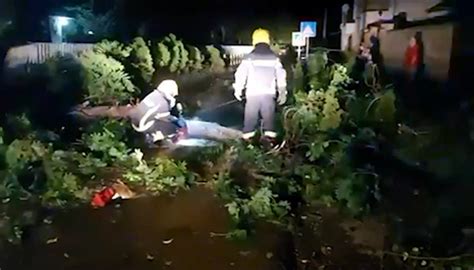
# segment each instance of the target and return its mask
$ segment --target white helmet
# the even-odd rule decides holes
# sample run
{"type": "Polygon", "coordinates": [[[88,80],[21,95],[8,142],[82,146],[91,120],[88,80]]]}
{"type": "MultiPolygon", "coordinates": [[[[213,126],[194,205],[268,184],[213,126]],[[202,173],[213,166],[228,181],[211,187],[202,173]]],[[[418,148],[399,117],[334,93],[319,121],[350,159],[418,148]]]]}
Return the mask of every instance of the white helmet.
{"type": "Polygon", "coordinates": [[[165,94],[166,96],[171,97],[175,97],[179,94],[178,90],[178,86],[176,82],[173,80],[165,80],[161,82],[157,88],[157,90],[165,94]]]}

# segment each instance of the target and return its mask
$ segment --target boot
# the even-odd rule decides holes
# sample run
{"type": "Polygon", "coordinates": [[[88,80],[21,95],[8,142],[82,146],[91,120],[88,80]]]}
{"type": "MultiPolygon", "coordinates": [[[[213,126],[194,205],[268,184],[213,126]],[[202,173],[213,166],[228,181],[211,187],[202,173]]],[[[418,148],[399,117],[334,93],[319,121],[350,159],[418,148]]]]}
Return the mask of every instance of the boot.
{"type": "Polygon", "coordinates": [[[160,147],[155,143],[155,142],[152,134],[148,133],[145,136],[145,143],[146,147],[150,149],[155,149],[160,147]]]}

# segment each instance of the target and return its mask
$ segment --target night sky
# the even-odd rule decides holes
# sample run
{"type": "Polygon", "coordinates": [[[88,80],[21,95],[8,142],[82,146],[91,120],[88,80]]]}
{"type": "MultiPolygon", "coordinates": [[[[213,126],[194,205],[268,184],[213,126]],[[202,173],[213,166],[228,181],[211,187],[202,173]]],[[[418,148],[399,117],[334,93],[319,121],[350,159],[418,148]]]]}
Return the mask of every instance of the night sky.
{"type": "MultiPolygon", "coordinates": [[[[349,0],[325,0],[311,1],[307,0],[295,1],[287,1],[283,4],[279,4],[275,1],[228,0],[224,1],[211,0],[203,1],[191,1],[187,3],[183,1],[155,1],[158,7],[152,7],[149,0],[116,0],[123,5],[118,20],[122,34],[131,31],[144,23],[148,25],[150,33],[161,35],[171,32],[175,33],[179,36],[197,42],[205,42],[209,37],[211,30],[216,28],[220,25],[243,25],[250,24],[256,19],[270,19],[276,16],[290,17],[296,20],[308,19],[320,21],[318,25],[322,26],[323,16],[325,7],[329,8],[328,32],[335,32],[339,30],[341,4],[349,0]],[[316,8],[307,8],[314,5],[316,8]]],[[[45,19],[48,15],[65,5],[84,3],[89,1],[73,0],[0,0],[1,1],[14,1],[17,10],[21,10],[17,15],[22,21],[30,39],[39,39],[44,38],[38,30],[41,21],[45,19]]],[[[95,10],[106,10],[112,7],[115,1],[107,0],[94,0],[95,10]]]]}

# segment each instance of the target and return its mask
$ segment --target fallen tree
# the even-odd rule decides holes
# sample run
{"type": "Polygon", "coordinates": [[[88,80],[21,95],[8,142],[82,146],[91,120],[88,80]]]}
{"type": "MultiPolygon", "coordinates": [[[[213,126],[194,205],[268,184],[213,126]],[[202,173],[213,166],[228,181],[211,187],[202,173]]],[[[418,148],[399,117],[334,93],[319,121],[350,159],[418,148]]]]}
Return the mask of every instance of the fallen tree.
{"type": "MultiPolygon", "coordinates": [[[[193,138],[201,138],[210,140],[223,141],[241,138],[242,132],[231,128],[224,127],[216,123],[207,122],[194,119],[186,120],[189,136],[193,138]]],[[[79,107],[70,114],[83,121],[88,121],[101,118],[124,119],[128,119],[134,107],[133,105],[126,105],[124,106],[107,106],[79,107]]]]}

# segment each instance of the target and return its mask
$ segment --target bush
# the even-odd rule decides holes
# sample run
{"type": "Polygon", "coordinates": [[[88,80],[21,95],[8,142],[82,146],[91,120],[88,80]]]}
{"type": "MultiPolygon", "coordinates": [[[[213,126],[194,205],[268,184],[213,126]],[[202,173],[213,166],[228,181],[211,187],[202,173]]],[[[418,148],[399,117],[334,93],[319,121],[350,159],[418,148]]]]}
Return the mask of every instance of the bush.
{"type": "Polygon", "coordinates": [[[170,64],[171,60],[171,53],[168,48],[164,42],[160,42],[155,45],[155,51],[154,56],[155,54],[154,61],[156,70],[157,69],[161,68],[166,67],[170,64]]]}
{"type": "Polygon", "coordinates": [[[129,101],[134,95],[138,93],[138,89],[133,84],[129,75],[125,71],[125,67],[117,60],[102,53],[92,50],[94,51],[87,51],[80,56],[80,60],[86,72],[86,77],[85,82],[87,93],[87,97],[93,104],[115,104],[129,101]]]}
{"type": "Polygon", "coordinates": [[[331,78],[330,67],[328,67],[328,62],[327,51],[320,50],[313,54],[308,57],[307,68],[307,74],[310,87],[315,90],[324,89],[329,85],[331,78]]]}
{"type": "Polygon", "coordinates": [[[130,61],[132,66],[140,76],[140,80],[146,84],[150,83],[155,70],[151,53],[149,48],[143,38],[137,37],[130,46],[131,48],[130,61]]]}
{"type": "Polygon", "coordinates": [[[182,71],[186,70],[188,68],[189,58],[189,52],[186,50],[184,45],[182,41],[177,41],[177,45],[179,49],[180,53],[180,59],[179,70],[182,71]]]}
{"type": "Polygon", "coordinates": [[[114,58],[120,61],[124,61],[129,57],[132,50],[132,48],[121,43],[117,41],[112,41],[104,40],[99,43],[98,43],[94,46],[94,50],[98,53],[101,53],[114,58]]]}
{"type": "Polygon", "coordinates": [[[293,78],[293,87],[294,93],[305,91],[305,80],[303,66],[300,60],[296,65],[293,78]]]}
{"type": "Polygon", "coordinates": [[[207,61],[211,71],[214,72],[223,72],[225,69],[225,63],[223,59],[222,60],[220,52],[218,49],[211,45],[207,46],[206,47],[207,52],[209,56],[209,57],[207,61]]]}
{"type": "Polygon", "coordinates": [[[189,45],[188,47],[189,55],[189,62],[191,69],[196,70],[200,70],[203,68],[202,65],[204,58],[200,51],[197,47],[189,45]]]}
{"type": "Polygon", "coordinates": [[[168,47],[170,51],[171,55],[171,59],[169,65],[169,71],[173,73],[179,70],[181,63],[181,61],[180,57],[181,57],[180,47],[177,40],[175,35],[173,34],[169,34],[164,40],[168,47]]]}

